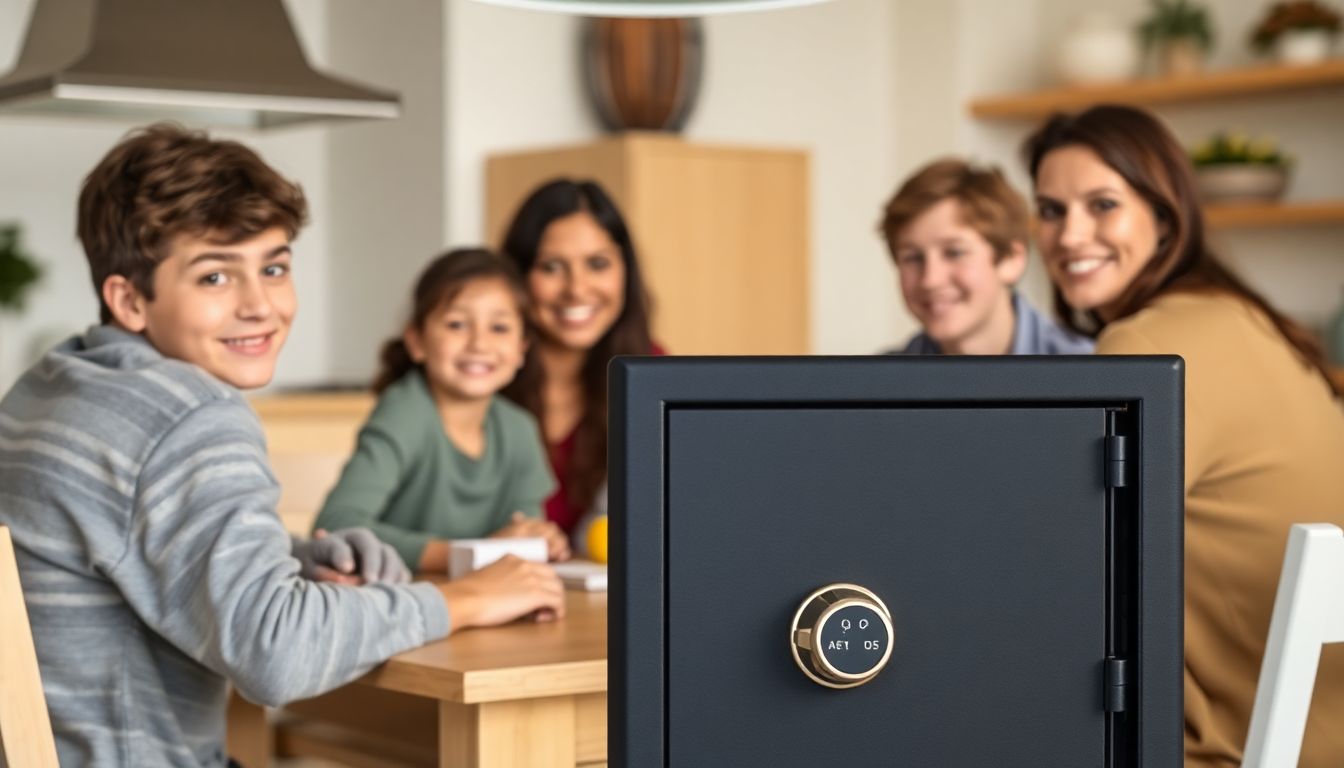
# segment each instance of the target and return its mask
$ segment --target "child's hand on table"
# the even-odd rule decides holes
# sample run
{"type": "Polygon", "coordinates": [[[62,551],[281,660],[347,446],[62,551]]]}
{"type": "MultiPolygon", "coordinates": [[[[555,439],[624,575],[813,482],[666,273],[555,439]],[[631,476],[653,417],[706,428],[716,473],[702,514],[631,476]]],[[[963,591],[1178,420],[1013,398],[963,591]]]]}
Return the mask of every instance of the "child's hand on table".
{"type": "Polygon", "coordinates": [[[530,614],[538,621],[552,621],[564,616],[564,589],[560,580],[548,565],[525,560],[509,555],[481,569],[440,585],[440,590],[448,603],[452,632],[475,626],[492,626],[505,623],[530,614]]]}

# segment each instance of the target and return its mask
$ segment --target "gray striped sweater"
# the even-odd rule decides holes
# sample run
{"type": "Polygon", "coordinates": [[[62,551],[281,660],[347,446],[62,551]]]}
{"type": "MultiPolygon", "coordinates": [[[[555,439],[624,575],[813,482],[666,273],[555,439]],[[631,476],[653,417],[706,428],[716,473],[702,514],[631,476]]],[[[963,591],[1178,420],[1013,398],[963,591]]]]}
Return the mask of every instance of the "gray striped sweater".
{"type": "Polygon", "coordinates": [[[291,552],[291,541],[274,512],[279,487],[269,468],[259,421],[240,393],[194,366],[162,357],[144,338],[107,326],[98,326],[52,350],[22,377],[0,403],[0,525],[10,526],[62,765],[219,766],[227,762],[223,753],[227,683],[231,681],[248,700],[271,705],[324,692],[358,676],[389,656],[447,634],[449,617],[442,597],[433,585],[343,587],[305,581],[291,552]]]}

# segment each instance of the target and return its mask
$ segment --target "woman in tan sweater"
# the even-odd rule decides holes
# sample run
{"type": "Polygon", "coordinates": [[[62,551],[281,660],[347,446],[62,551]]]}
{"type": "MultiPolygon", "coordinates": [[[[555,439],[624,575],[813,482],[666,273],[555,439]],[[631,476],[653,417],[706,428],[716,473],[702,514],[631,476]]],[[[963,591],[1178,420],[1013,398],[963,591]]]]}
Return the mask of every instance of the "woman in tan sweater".
{"type": "MultiPolygon", "coordinates": [[[[1072,329],[1098,336],[1098,354],[1180,354],[1186,361],[1185,540],[1185,746],[1186,766],[1238,766],[1241,759],[1289,528],[1294,522],[1326,522],[1344,526],[1344,407],[1315,340],[1224,268],[1210,251],[1191,170],[1183,149],[1159,121],[1143,111],[1104,105],[1075,115],[1055,115],[1029,139],[1024,150],[1035,185],[1040,249],[1055,288],[1056,309],[1072,329]]],[[[1333,646],[1323,653],[1302,752],[1302,766],[1344,766],[1344,647],[1333,646]]]]}

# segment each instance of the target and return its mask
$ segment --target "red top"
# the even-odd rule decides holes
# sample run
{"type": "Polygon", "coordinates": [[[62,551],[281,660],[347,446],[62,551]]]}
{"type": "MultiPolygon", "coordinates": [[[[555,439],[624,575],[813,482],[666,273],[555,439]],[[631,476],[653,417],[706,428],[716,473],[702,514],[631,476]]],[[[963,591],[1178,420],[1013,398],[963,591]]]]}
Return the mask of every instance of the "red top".
{"type": "MultiPolygon", "coordinates": [[[[551,467],[558,483],[555,493],[544,502],[545,518],[555,523],[567,533],[572,533],[587,510],[571,506],[567,499],[567,472],[573,456],[576,441],[577,425],[561,442],[548,444],[546,448],[551,467]]],[[[655,343],[651,345],[650,355],[665,355],[666,351],[655,343]]]]}
{"type": "Polygon", "coordinates": [[[577,427],[560,442],[547,445],[547,452],[552,470],[558,482],[558,486],[554,494],[545,501],[544,506],[546,517],[567,533],[571,533],[586,511],[570,505],[567,499],[567,471],[575,448],[577,427]]]}

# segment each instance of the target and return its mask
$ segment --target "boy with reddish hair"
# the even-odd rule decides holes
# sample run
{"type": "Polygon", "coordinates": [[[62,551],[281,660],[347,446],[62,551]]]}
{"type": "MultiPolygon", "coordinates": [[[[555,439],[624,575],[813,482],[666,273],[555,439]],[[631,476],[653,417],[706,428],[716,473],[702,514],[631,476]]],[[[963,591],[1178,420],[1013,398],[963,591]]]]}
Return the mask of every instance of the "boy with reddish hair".
{"type": "Polygon", "coordinates": [[[996,169],[978,168],[958,159],[944,159],[926,166],[907,179],[886,206],[880,228],[896,266],[904,303],[924,328],[899,351],[910,354],[1086,354],[1092,352],[1092,341],[1071,333],[1037,311],[1013,289],[1027,267],[1028,206],[996,169]]]}

